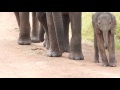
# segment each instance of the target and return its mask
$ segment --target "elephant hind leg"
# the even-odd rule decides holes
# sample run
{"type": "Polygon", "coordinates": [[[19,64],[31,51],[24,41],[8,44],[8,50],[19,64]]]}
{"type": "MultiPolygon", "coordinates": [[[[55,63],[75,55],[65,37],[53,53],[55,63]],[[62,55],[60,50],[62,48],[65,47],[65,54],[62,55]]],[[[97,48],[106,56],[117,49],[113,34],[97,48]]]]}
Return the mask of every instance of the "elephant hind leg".
{"type": "Polygon", "coordinates": [[[40,42],[39,37],[39,33],[40,27],[39,22],[36,15],[36,12],[32,12],[32,32],[31,41],[35,43],[36,43],[40,42]]]}
{"type": "Polygon", "coordinates": [[[43,42],[44,40],[45,31],[42,25],[41,26],[41,22],[40,25],[39,38],[40,42],[43,42]]]}
{"type": "Polygon", "coordinates": [[[65,40],[64,44],[65,48],[65,52],[70,52],[69,39],[69,23],[70,21],[69,14],[63,14],[63,19],[64,31],[64,38],[65,38],[64,42],[65,40]]]}
{"type": "Polygon", "coordinates": [[[46,49],[49,49],[50,45],[49,40],[49,38],[47,34],[45,34],[45,39],[43,45],[46,49]]]}

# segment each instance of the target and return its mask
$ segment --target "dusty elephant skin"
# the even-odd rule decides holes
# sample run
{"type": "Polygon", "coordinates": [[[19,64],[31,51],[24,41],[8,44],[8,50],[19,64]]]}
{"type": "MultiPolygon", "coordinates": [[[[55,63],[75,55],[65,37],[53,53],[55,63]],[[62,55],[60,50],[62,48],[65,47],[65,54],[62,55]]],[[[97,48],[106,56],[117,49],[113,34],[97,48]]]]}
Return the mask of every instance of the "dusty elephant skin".
{"type": "MultiPolygon", "coordinates": [[[[69,46],[70,48],[69,43],[69,25],[70,21],[69,14],[67,13],[62,13],[63,22],[64,30],[64,46],[65,52],[70,52],[70,49],[69,46]]],[[[41,31],[39,35],[40,35],[40,39],[43,38],[44,38],[44,33],[45,35],[45,39],[43,45],[46,49],[49,49],[49,40],[48,36],[45,32],[44,29],[41,29],[41,31]]],[[[42,26],[46,25],[45,27],[47,27],[47,24],[46,18],[46,14],[42,12],[41,14],[39,11],[38,15],[38,19],[40,19],[40,22],[45,23],[46,23],[46,24],[45,24],[42,26]]]]}
{"type": "Polygon", "coordinates": [[[94,59],[95,57],[95,62],[98,63],[99,63],[99,53],[98,53],[100,50],[101,59],[102,57],[103,66],[109,66],[114,67],[116,66],[115,51],[115,46],[114,37],[114,33],[116,26],[116,20],[114,16],[110,13],[106,12],[98,12],[94,14],[93,14],[92,18],[92,22],[94,30],[94,43],[95,55],[94,59]],[[109,62],[106,55],[105,49],[108,49],[109,55],[109,62]]]}
{"type": "Polygon", "coordinates": [[[20,29],[19,37],[18,42],[19,45],[30,45],[31,43],[31,41],[35,43],[42,41],[43,41],[43,37],[40,41],[39,33],[41,32],[41,28],[42,30],[43,28],[39,26],[39,22],[37,18],[36,17],[36,12],[32,12],[32,34],[30,38],[30,27],[29,16],[29,12],[14,12],[14,13],[16,17],[17,22],[20,29]]]}
{"type": "Polygon", "coordinates": [[[64,44],[63,40],[64,42],[63,37],[64,36],[63,31],[64,29],[63,28],[62,17],[61,12],[56,12],[58,13],[54,12],[37,12],[37,16],[44,29],[46,33],[47,42],[46,46],[47,44],[47,49],[49,49],[48,54],[48,56],[51,56],[56,57],[61,56],[63,51],[64,51],[64,44]],[[59,37],[56,37],[56,33],[57,35],[59,37]]]}
{"type": "MultiPolygon", "coordinates": [[[[69,40],[68,37],[69,37],[68,31],[69,32],[69,23],[71,21],[71,28],[72,28],[72,38],[71,38],[71,43],[70,43],[70,55],[69,55],[69,59],[74,59],[74,60],[83,60],[84,58],[83,54],[82,54],[82,50],[81,50],[81,12],[66,12],[66,13],[61,13],[61,16],[62,16],[62,22],[64,26],[64,32],[63,32],[64,33],[64,37],[65,39],[63,40],[64,41],[64,49],[65,51],[68,51],[69,48],[69,40]],[[66,47],[68,47],[66,48],[66,47]],[[63,15],[63,16],[62,15],[63,15]]],[[[48,53],[48,56],[53,56],[53,57],[56,57],[56,56],[61,56],[61,55],[59,55],[59,53],[60,51],[59,51],[59,47],[58,46],[59,44],[57,43],[57,39],[60,37],[60,38],[63,38],[61,37],[61,34],[59,34],[59,29],[54,29],[57,25],[56,25],[53,23],[54,22],[56,21],[56,24],[58,24],[58,26],[61,26],[61,25],[59,25],[61,22],[54,19],[54,16],[53,19],[50,18],[50,16],[48,16],[48,14],[47,14],[47,24],[43,23],[43,21],[40,16],[42,16],[42,15],[40,15],[40,12],[38,12],[38,17],[41,23],[43,23],[42,25],[44,26],[44,28],[47,27],[48,24],[48,32],[49,34],[46,35],[49,37],[49,40],[50,40],[50,48],[49,48],[49,53],[48,53]],[[56,38],[56,33],[58,33],[56,38]],[[53,28],[52,30],[51,28],[53,28]],[[56,30],[58,30],[56,31],[56,30]],[[52,22],[52,23],[51,22],[52,22]],[[55,26],[54,25],[55,25],[55,26]]],[[[57,17],[59,19],[59,17],[57,17]]],[[[61,40],[62,40],[62,39],[61,40]]]]}

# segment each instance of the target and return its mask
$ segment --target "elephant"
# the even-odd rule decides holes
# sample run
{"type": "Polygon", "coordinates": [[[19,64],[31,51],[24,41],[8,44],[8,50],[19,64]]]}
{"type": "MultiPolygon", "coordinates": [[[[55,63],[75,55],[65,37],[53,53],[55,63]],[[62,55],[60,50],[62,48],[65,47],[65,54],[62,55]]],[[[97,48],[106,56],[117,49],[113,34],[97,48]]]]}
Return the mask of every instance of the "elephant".
{"type": "MultiPolygon", "coordinates": [[[[84,60],[84,57],[82,52],[81,41],[81,19],[82,13],[80,12],[51,12],[54,13],[61,13],[61,16],[60,17],[63,15],[68,15],[65,17],[69,16],[68,20],[69,18],[69,20],[67,22],[68,24],[66,24],[66,31],[64,30],[62,30],[63,33],[59,33],[61,31],[58,29],[54,29],[56,28],[56,24],[60,27],[62,27],[64,29],[63,25],[62,25],[64,18],[63,20],[63,16],[62,18],[62,22],[61,20],[59,21],[56,20],[61,18],[58,17],[55,17],[58,19],[54,19],[53,15],[52,17],[53,14],[48,13],[50,12],[45,12],[46,16],[46,20],[47,21],[43,20],[41,12],[37,12],[37,16],[39,20],[42,24],[44,28],[47,32],[48,29],[48,33],[45,35],[47,36],[49,40],[48,39],[50,46],[48,52],[47,56],[48,55],[50,57],[57,57],[62,56],[62,51],[60,51],[60,47],[63,45],[64,50],[63,48],[64,51],[65,49],[65,41],[64,37],[67,36],[65,37],[70,37],[64,33],[69,31],[67,31],[69,27],[68,25],[69,25],[69,21],[70,19],[72,31],[72,36],[70,44],[70,53],[68,57],[69,59],[76,60],[84,60]],[[62,43],[63,42],[64,44],[63,44],[59,46],[60,42],[59,41],[60,39],[62,43]],[[53,22],[57,22],[56,23],[55,25],[53,22]],[[63,34],[65,34],[63,35],[65,36],[60,36],[63,34]],[[61,25],[58,24],[62,23],[61,24],[61,25]],[[57,39],[60,38],[59,40],[57,39]]],[[[67,38],[66,41],[68,41],[67,38]]],[[[67,34],[69,33],[66,33],[67,34]]]]}
{"type": "Polygon", "coordinates": [[[95,63],[99,63],[99,51],[101,56],[103,66],[107,66],[114,67],[116,66],[115,49],[114,34],[116,26],[117,25],[115,16],[111,13],[107,12],[97,12],[93,14],[92,17],[92,24],[94,31],[94,50],[95,52],[94,57],[94,61],[95,63]],[[105,50],[107,49],[109,53],[109,61],[108,61],[105,50]]]}
{"type": "Polygon", "coordinates": [[[30,27],[29,16],[29,12],[14,12],[14,13],[16,17],[17,22],[20,30],[18,42],[19,45],[30,45],[31,43],[31,41],[35,43],[41,42],[45,40],[44,39],[41,34],[41,32],[44,32],[44,30],[42,30],[43,28],[41,24],[39,24],[39,22],[36,16],[36,12],[32,12],[32,28],[33,26],[32,30],[32,34],[30,38],[30,27]]]}

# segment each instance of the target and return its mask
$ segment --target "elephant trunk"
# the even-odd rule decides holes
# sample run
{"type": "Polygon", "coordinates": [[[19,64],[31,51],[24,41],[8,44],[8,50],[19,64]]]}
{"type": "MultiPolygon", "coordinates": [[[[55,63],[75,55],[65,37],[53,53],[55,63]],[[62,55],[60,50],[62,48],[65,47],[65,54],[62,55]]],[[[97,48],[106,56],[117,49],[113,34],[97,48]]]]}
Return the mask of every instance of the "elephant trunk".
{"type": "Polygon", "coordinates": [[[107,50],[108,46],[108,32],[103,32],[104,44],[104,46],[107,50]]]}
{"type": "Polygon", "coordinates": [[[64,29],[63,25],[62,12],[52,12],[54,24],[55,28],[56,34],[58,45],[59,48],[61,52],[64,52],[64,29]]]}

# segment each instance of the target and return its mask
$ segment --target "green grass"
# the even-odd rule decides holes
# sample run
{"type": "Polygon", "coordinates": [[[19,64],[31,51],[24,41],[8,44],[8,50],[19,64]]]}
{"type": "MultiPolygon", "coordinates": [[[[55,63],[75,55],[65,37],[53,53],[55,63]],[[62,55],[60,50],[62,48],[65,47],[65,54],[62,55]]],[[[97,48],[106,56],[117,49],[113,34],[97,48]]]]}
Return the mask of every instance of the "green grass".
{"type": "MultiPolygon", "coordinates": [[[[94,39],[93,33],[92,20],[92,14],[95,12],[83,12],[82,15],[82,39],[83,41],[87,41],[89,44],[89,42],[93,42],[93,37],[94,39]]],[[[117,23],[117,24],[115,32],[115,45],[116,49],[120,51],[120,13],[118,12],[110,12],[116,17],[117,23]]]]}

